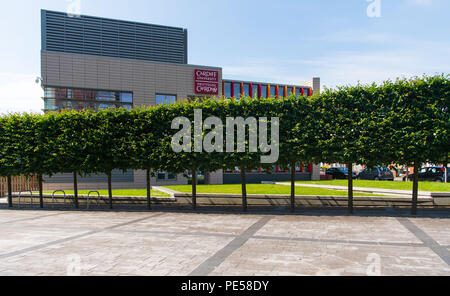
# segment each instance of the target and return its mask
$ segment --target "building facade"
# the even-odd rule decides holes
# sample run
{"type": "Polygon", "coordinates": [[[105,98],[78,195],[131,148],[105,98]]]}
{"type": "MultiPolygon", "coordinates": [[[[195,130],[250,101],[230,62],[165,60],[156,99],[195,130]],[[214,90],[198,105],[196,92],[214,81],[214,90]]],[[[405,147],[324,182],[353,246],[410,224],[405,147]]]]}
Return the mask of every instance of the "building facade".
{"type": "MultiPolygon", "coordinates": [[[[187,51],[187,29],[85,16],[71,17],[65,13],[41,10],[42,28],[41,75],[44,92],[44,112],[66,109],[93,109],[97,110],[121,107],[129,109],[144,105],[170,104],[177,101],[201,97],[237,97],[244,95],[255,97],[282,97],[291,94],[310,94],[320,91],[320,78],[314,78],[307,82],[297,85],[239,81],[223,79],[222,67],[192,65],[188,64],[187,51]]],[[[125,173],[113,172],[114,188],[145,188],[145,173],[141,171],[132,171],[125,173]]],[[[238,172],[222,172],[204,173],[204,182],[211,184],[236,183],[239,178],[238,172]]],[[[46,189],[71,189],[72,176],[63,174],[44,179],[46,189]]],[[[177,176],[166,172],[160,172],[151,182],[157,185],[169,185],[188,184],[188,179],[181,175],[177,176]]],[[[269,176],[260,171],[250,172],[249,182],[256,182],[289,179],[289,174],[274,167],[274,174],[269,176]]],[[[80,179],[80,189],[106,188],[106,175],[80,179]]],[[[304,180],[317,179],[319,168],[308,164],[303,166],[299,164],[299,179],[304,180]]]]}

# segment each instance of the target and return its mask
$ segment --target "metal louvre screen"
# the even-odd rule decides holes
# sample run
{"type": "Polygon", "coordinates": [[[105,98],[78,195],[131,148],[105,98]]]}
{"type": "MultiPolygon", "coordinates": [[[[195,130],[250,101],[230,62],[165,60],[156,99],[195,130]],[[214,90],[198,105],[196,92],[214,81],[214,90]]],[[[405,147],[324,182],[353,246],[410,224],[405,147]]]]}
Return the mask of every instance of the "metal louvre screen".
{"type": "Polygon", "coordinates": [[[149,24],[145,24],[87,16],[71,17],[65,13],[42,10],[42,49],[46,51],[53,51],[60,52],[132,59],[183,64],[187,64],[187,33],[186,29],[149,24]]]}

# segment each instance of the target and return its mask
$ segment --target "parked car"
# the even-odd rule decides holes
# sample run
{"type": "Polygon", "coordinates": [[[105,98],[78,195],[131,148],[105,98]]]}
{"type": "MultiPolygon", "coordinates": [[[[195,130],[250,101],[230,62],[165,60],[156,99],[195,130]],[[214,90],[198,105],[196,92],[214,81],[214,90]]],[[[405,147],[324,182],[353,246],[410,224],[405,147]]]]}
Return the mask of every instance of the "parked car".
{"type": "MultiPolygon", "coordinates": [[[[338,167],[336,168],[331,168],[326,171],[326,175],[331,175],[333,179],[348,179],[348,175],[349,171],[348,168],[342,167],[338,167]]],[[[356,172],[352,172],[353,177],[355,180],[356,176],[356,172]]]]}
{"type": "Polygon", "coordinates": [[[381,181],[379,180],[388,181],[394,181],[394,175],[390,169],[386,167],[376,166],[375,167],[369,168],[363,171],[358,175],[358,179],[365,180],[372,180],[381,181]]]}
{"type": "MultiPolygon", "coordinates": [[[[419,181],[443,182],[445,182],[445,168],[443,167],[425,167],[427,168],[422,168],[419,172],[418,177],[419,181]]],[[[409,174],[408,177],[408,181],[412,181],[414,177],[414,174],[409,174]]],[[[447,171],[447,180],[449,180],[450,182],[450,172],[448,169],[447,171]]],[[[403,181],[406,181],[406,175],[403,179],[403,181]]]]}

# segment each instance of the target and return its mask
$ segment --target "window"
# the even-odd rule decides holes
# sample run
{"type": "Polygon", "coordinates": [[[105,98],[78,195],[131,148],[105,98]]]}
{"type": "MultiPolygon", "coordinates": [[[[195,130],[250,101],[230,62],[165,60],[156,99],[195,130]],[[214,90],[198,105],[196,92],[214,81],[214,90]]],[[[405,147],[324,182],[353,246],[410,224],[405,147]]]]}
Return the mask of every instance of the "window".
{"type": "Polygon", "coordinates": [[[231,84],[230,82],[226,82],[225,85],[225,91],[224,96],[227,98],[231,98],[231,84]]]}
{"type": "Polygon", "coordinates": [[[44,96],[45,98],[49,98],[51,99],[55,98],[55,89],[53,88],[45,88],[44,91],[44,96]]]}
{"type": "Polygon", "coordinates": [[[261,97],[263,98],[267,98],[267,85],[261,85],[261,97]]]}
{"type": "Polygon", "coordinates": [[[133,106],[133,94],[130,92],[108,91],[104,91],[77,89],[56,88],[46,87],[44,90],[44,97],[45,111],[56,111],[66,109],[80,110],[89,109],[93,109],[98,110],[110,108],[118,108],[123,107],[130,111],[133,106]]]}
{"type": "Polygon", "coordinates": [[[253,98],[259,98],[258,95],[258,84],[252,84],[252,90],[253,98]]]}
{"type": "Polygon", "coordinates": [[[157,177],[157,181],[172,181],[176,180],[176,175],[172,173],[164,172],[158,172],[157,177]]]}
{"type": "Polygon", "coordinates": [[[98,91],[96,93],[96,100],[99,101],[116,101],[116,96],[114,92],[98,91]]]}
{"type": "Polygon", "coordinates": [[[96,104],[95,106],[95,110],[99,111],[100,110],[108,109],[114,106],[115,105],[103,104],[96,104]]]}
{"type": "Polygon", "coordinates": [[[79,100],[83,100],[84,98],[84,91],[82,90],[73,90],[73,99],[79,100]]]}
{"type": "Polygon", "coordinates": [[[243,88],[244,97],[245,96],[247,97],[250,96],[250,85],[248,83],[244,83],[243,88]]]}
{"type": "Polygon", "coordinates": [[[165,105],[174,104],[176,101],[176,95],[168,95],[156,94],[156,104],[159,105],[165,105]]]}
{"type": "Polygon", "coordinates": [[[235,82],[234,85],[234,97],[236,98],[240,98],[241,94],[241,84],[237,82],[235,82]]]}
{"type": "Polygon", "coordinates": [[[197,96],[188,96],[188,101],[189,103],[196,102],[202,103],[207,99],[209,98],[197,96]]]}
{"type": "Polygon", "coordinates": [[[293,87],[288,87],[287,90],[287,92],[286,96],[288,97],[292,95],[293,93],[293,87]]]}
{"type": "Polygon", "coordinates": [[[279,88],[279,98],[282,98],[286,96],[284,93],[285,89],[285,87],[280,85],[279,88]]]}
{"type": "Polygon", "coordinates": [[[274,97],[275,99],[276,95],[276,86],[270,86],[270,97],[274,97]]]}
{"type": "Polygon", "coordinates": [[[298,97],[301,95],[301,88],[300,87],[296,87],[295,96],[298,97]]]}
{"type": "Polygon", "coordinates": [[[166,178],[166,174],[163,172],[159,172],[157,175],[157,179],[160,180],[165,180],[166,178]]]}
{"type": "Polygon", "coordinates": [[[131,93],[126,93],[122,92],[121,94],[120,92],[120,102],[125,103],[133,103],[133,94],[131,93]]]}

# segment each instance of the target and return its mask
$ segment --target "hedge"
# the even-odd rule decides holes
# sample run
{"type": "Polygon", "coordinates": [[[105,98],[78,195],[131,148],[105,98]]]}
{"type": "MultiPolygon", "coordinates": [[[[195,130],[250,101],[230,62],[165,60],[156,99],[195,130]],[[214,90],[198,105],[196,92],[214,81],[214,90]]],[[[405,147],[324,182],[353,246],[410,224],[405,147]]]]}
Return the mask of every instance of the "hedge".
{"type": "MultiPolygon", "coordinates": [[[[321,95],[281,98],[253,99],[244,97],[234,100],[223,99],[179,103],[171,105],[138,107],[130,111],[122,109],[95,111],[66,111],[42,115],[28,114],[8,114],[0,117],[0,176],[29,175],[52,175],[58,173],[74,173],[74,177],[100,173],[110,176],[112,170],[147,170],[149,176],[158,171],[169,171],[175,173],[193,172],[194,179],[196,170],[215,171],[220,169],[240,167],[242,172],[244,209],[246,210],[245,171],[263,166],[260,162],[261,152],[229,153],[175,153],[171,146],[172,138],[178,131],[171,128],[173,118],[186,117],[191,121],[194,130],[194,109],[202,109],[204,119],[211,116],[217,117],[225,123],[227,117],[280,118],[280,155],[277,165],[293,168],[293,181],[295,177],[295,163],[299,161],[375,165],[398,163],[411,165],[418,169],[423,162],[447,163],[450,155],[449,126],[450,84],[448,75],[442,75],[418,77],[385,82],[381,84],[346,86],[334,90],[326,89],[321,95]]],[[[417,188],[414,189],[412,201],[417,201],[417,188]]],[[[352,196],[349,192],[349,207],[352,212],[352,196]]],[[[292,204],[294,209],[295,188],[293,185],[292,204]]],[[[110,205],[112,208],[112,195],[110,189],[110,205]]],[[[195,207],[195,184],[193,184],[194,200],[195,207]]],[[[210,131],[203,131],[204,136],[210,131]]],[[[413,213],[416,206],[413,202],[413,213]]]]}

